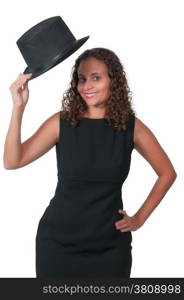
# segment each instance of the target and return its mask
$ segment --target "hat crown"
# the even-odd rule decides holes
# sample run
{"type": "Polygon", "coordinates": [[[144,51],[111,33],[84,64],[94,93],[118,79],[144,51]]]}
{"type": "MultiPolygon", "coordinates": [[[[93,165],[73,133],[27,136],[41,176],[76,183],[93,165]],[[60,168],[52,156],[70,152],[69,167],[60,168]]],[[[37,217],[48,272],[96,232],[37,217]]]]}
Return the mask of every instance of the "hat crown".
{"type": "Polygon", "coordinates": [[[47,61],[54,56],[60,55],[61,51],[65,51],[71,43],[75,42],[76,40],[72,33],[60,16],[56,16],[45,20],[37,24],[24,33],[17,41],[17,44],[27,64],[31,64],[32,68],[35,68],[45,63],[45,58],[47,58],[47,61]],[[31,53],[31,55],[27,54],[31,53]]]}
{"type": "Polygon", "coordinates": [[[79,40],[77,40],[61,17],[59,16],[55,16],[44,20],[40,22],[25,32],[16,42],[19,49],[28,67],[26,72],[30,72],[37,73],[36,77],[37,76],[49,69],[58,63],[65,59],[80,47],[89,37],[89,36],[83,38],[79,40]]]}

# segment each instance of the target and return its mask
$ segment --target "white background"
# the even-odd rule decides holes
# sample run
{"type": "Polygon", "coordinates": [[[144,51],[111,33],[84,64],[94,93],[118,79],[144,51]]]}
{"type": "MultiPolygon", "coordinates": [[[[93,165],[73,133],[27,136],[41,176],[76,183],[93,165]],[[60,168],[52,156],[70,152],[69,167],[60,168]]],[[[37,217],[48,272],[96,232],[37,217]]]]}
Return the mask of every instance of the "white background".
{"type": "MultiPolygon", "coordinates": [[[[138,117],[152,130],[173,164],[178,175],[176,180],[159,205],[141,228],[133,233],[132,251],[133,259],[131,277],[183,277],[184,273],[183,255],[184,251],[183,233],[184,225],[184,203],[183,190],[184,180],[183,176],[184,160],[183,144],[184,100],[183,78],[184,70],[184,47],[183,36],[184,20],[183,16],[184,8],[184,1],[174,0],[118,0],[114,1],[98,0],[33,1],[29,2],[21,0],[13,1],[7,0],[0,9],[0,35],[1,39],[0,54],[1,77],[0,100],[0,149],[1,153],[0,170],[0,277],[35,277],[35,237],[39,220],[54,194],[57,181],[57,171],[55,147],[39,159],[21,169],[13,170],[6,170],[3,166],[3,150],[12,110],[12,102],[9,86],[26,67],[25,62],[16,44],[17,39],[27,30],[37,23],[47,18],[57,15],[61,16],[77,39],[90,35],[87,42],[66,60],[41,76],[29,82],[30,96],[23,116],[21,136],[23,142],[30,137],[49,116],[60,110],[62,97],[69,84],[71,70],[75,60],[84,50],[94,47],[105,47],[114,51],[120,58],[126,72],[129,85],[133,95],[133,105],[138,117]]],[[[128,215],[133,215],[145,200],[157,178],[156,173],[143,157],[134,149],[132,153],[132,159],[130,173],[122,188],[122,196],[125,209],[128,215]]]]}

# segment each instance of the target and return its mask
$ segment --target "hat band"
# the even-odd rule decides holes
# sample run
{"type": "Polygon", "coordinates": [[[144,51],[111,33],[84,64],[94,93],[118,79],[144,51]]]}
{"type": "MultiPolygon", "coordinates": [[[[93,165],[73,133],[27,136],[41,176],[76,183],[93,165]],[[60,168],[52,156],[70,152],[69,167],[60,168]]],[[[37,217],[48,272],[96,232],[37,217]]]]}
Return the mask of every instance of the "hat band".
{"type": "MultiPolygon", "coordinates": [[[[59,58],[64,58],[64,56],[68,51],[68,49],[72,49],[71,48],[71,44],[70,47],[68,47],[63,51],[56,55],[50,59],[49,63],[45,64],[45,63],[40,66],[33,68],[35,67],[29,67],[25,70],[27,71],[31,73],[31,72],[34,73],[39,73],[43,71],[43,70],[46,71],[52,66],[54,66],[55,63],[57,63],[59,58]]],[[[75,42],[74,44],[72,46],[74,46],[75,42]]]]}

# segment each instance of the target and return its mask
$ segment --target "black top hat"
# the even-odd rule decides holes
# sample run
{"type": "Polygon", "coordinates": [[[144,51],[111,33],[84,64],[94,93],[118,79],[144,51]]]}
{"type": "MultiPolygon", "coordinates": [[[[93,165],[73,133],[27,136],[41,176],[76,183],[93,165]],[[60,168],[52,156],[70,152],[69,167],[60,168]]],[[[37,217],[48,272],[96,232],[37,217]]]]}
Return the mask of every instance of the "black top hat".
{"type": "Polygon", "coordinates": [[[78,40],[74,36],[70,30],[60,16],[56,16],[44,20],[31,28],[22,35],[16,42],[23,57],[28,67],[24,70],[24,74],[33,73],[31,79],[35,78],[52,68],[64,60],[72,54],[85,43],[89,36],[84,37],[78,40]]]}

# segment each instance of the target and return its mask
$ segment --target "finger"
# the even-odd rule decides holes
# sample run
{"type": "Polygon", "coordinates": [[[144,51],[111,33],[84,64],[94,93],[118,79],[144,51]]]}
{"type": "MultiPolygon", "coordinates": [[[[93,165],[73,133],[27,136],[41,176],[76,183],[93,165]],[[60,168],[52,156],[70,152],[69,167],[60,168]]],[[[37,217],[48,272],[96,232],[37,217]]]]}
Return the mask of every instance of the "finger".
{"type": "Polygon", "coordinates": [[[19,73],[18,76],[30,76],[34,73],[19,73]]]}
{"type": "Polygon", "coordinates": [[[127,225],[128,224],[126,220],[121,220],[123,221],[116,222],[115,226],[116,226],[117,229],[119,229],[123,226],[127,225]]]}
{"type": "Polygon", "coordinates": [[[25,84],[21,86],[21,88],[23,91],[26,87],[26,82],[25,84]]]}
{"type": "Polygon", "coordinates": [[[18,76],[16,81],[21,80],[27,80],[31,78],[32,74],[33,73],[25,74],[21,74],[21,72],[18,76]]]}
{"type": "Polygon", "coordinates": [[[122,223],[119,227],[119,229],[125,229],[131,225],[127,223],[123,224],[122,223]]]}
{"type": "Polygon", "coordinates": [[[23,87],[23,85],[26,83],[22,82],[18,82],[20,83],[15,83],[15,85],[14,90],[18,90],[23,87]]]}
{"type": "Polygon", "coordinates": [[[132,230],[128,227],[124,229],[119,230],[122,232],[126,232],[132,230]]]}
{"type": "Polygon", "coordinates": [[[32,73],[30,73],[25,75],[27,76],[25,77],[30,78],[32,75],[32,73]]]}
{"type": "Polygon", "coordinates": [[[121,209],[119,209],[118,212],[122,214],[126,214],[126,211],[121,209]]]}
{"type": "Polygon", "coordinates": [[[15,85],[18,87],[21,86],[28,81],[28,77],[27,76],[25,77],[21,77],[15,81],[15,85]]]}

